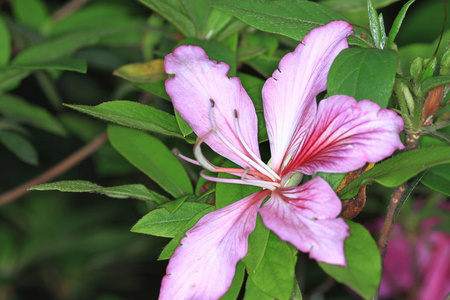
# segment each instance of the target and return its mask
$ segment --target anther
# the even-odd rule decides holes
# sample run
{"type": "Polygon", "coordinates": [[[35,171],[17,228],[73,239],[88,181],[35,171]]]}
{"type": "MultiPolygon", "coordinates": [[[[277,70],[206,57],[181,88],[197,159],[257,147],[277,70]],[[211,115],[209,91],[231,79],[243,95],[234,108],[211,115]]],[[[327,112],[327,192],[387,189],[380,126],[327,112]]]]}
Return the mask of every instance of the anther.
{"type": "Polygon", "coordinates": [[[234,115],[237,120],[238,117],[238,113],[236,109],[234,111],[234,115]]]}
{"type": "Polygon", "coordinates": [[[274,77],[271,77],[276,81],[278,80],[274,77]]]}
{"type": "Polygon", "coordinates": [[[211,104],[212,109],[215,105],[215,103],[213,99],[209,99],[211,104]]]}
{"type": "Polygon", "coordinates": [[[277,68],[278,72],[281,73],[281,72],[280,68],[277,68]]]}

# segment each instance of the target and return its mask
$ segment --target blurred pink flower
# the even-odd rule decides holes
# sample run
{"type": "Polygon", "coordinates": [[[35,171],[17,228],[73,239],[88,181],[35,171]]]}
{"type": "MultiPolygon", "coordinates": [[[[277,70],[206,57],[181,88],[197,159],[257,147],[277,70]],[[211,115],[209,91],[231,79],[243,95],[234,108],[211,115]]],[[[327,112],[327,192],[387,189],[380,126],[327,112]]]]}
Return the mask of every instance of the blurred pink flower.
{"type": "Polygon", "coordinates": [[[345,266],[344,241],[349,234],[347,224],[339,217],[341,202],[327,182],[317,177],[300,186],[301,177],[294,174],[312,175],[318,172],[347,172],[360,168],[367,162],[377,162],[389,156],[397,149],[404,148],[398,136],[403,129],[403,121],[395,112],[382,108],[377,104],[367,100],[357,101],[350,97],[341,95],[333,96],[316,104],[316,96],[326,89],[328,72],[336,56],[344,49],[348,47],[347,36],[354,32],[352,27],[345,21],[335,21],[311,31],[296,49],[282,58],[278,68],[266,82],[262,91],[265,117],[272,157],[269,165],[263,162],[259,153],[256,112],[252,102],[237,77],[228,78],[229,65],[210,60],[202,48],[194,46],[181,46],[165,57],[165,71],[176,76],[166,80],[166,89],[175,107],[200,138],[194,148],[195,160],[184,157],[188,161],[200,165],[209,171],[227,173],[241,178],[225,179],[203,175],[207,180],[257,186],[264,189],[204,216],[186,235],[170,260],[161,287],[160,299],[217,299],[224,295],[233,279],[237,262],[246,255],[248,247],[248,237],[255,227],[258,211],[265,225],[283,240],[291,243],[302,252],[310,252],[310,257],[322,262],[345,266]],[[242,168],[223,168],[214,165],[203,156],[200,145],[205,142],[216,152],[234,162],[242,168]],[[260,207],[264,199],[269,196],[269,200],[260,207]]]}
{"type": "Polygon", "coordinates": [[[439,218],[433,217],[421,222],[418,232],[409,232],[398,224],[395,225],[389,242],[385,259],[383,271],[383,275],[380,290],[380,297],[385,298],[406,295],[406,299],[415,300],[429,300],[434,299],[438,300],[443,299],[450,291],[450,234],[436,230],[432,228],[440,222],[439,218]]]}

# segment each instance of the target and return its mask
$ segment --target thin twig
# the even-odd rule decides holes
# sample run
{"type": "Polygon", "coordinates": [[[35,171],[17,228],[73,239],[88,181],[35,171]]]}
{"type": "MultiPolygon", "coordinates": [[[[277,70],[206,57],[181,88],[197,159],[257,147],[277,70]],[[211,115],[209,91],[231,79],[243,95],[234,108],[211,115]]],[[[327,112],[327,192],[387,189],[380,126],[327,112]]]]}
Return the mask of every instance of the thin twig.
{"type": "Polygon", "coordinates": [[[17,187],[10,191],[0,195],[0,206],[4,205],[17,199],[26,193],[29,188],[39,184],[44,183],[63,173],[86,158],[92,154],[100,147],[104,144],[107,139],[107,133],[105,132],[98,136],[88,144],[83,147],[56,165],[33,179],[17,187]]]}
{"type": "Polygon", "coordinates": [[[71,0],[63,6],[53,13],[52,18],[55,21],[60,21],[76,11],[85,5],[89,0],[71,0]]]}

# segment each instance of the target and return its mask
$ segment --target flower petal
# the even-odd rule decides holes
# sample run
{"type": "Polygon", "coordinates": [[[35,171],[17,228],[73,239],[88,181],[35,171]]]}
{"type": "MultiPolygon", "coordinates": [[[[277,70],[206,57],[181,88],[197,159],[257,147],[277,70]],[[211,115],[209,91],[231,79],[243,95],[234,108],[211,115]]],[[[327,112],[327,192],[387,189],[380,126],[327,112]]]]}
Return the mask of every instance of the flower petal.
{"type": "Polygon", "coordinates": [[[342,218],[336,218],[340,211],[341,207],[340,201],[330,186],[321,177],[317,177],[300,186],[296,187],[283,188],[278,192],[272,193],[272,197],[267,201],[259,211],[265,226],[274,232],[283,240],[289,242],[302,252],[309,252],[311,258],[321,262],[346,266],[346,262],[344,252],[344,241],[349,235],[349,227],[342,218]]]}
{"type": "Polygon", "coordinates": [[[403,129],[403,120],[394,111],[382,108],[377,104],[368,100],[357,101],[351,97],[342,95],[336,95],[320,102],[315,123],[312,130],[308,135],[302,147],[298,149],[285,169],[286,173],[293,171],[311,175],[319,171],[341,173],[352,171],[362,167],[367,162],[377,162],[391,155],[396,149],[400,150],[404,148],[399,136],[403,129]]]}
{"type": "Polygon", "coordinates": [[[341,50],[348,48],[346,37],[354,32],[351,25],[343,21],[333,21],[324,26],[318,27],[312,30],[297,47],[294,52],[286,54],[281,61],[278,68],[266,82],[262,90],[265,118],[270,142],[272,157],[272,164],[274,171],[278,172],[282,166],[284,160],[292,151],[298,147],[313,121],[316,111],[315,96],[325,90],[328,73],[332,63],[341,50]]]}
{"type": "Polygon", "coordinates": [[[167,273],[163,280],[159,300],[206,299],[218,299],[225,294],[233,279],[237,262],[246,255],[248,248],[248,237],[255,227],[258,207],[269,192],[261,191],[223,208],[206,215],[191,229],[186,232],[186,237],[181,240],[181,244],[176,250],[167,267],[167,273]]]}
{"type": "MultiPolygon", "coordinates": [[[[203,137],[213,128],[210,116],[211,111],[218,130],[229,143],[247,156],[247,151],[241,143],[237,134],[235,126],[235,110],[238,115],[239,127],[244,140],[257,157],[260,157],[257,138],[257,118],[253,104],[237,77],[227,78],[229,66],[223,62],[219,63],[209,59],[205,52],[201,47],[185,45],[177,48],[165,58],[165,71],[169,74],[175,74],[175,76],[166,80],[165,84],[167,92],[172,100],[174,105],[184,120],[186,120],[199,137],[203,137]],[[213,108],[211,100],[215,103],[213,108]]],[[[212,133],[204,140],[213,150],[243,167],[249,166],[245,158],[239,156],[222,140],[218,137],[217,133],[212,133]]]]}

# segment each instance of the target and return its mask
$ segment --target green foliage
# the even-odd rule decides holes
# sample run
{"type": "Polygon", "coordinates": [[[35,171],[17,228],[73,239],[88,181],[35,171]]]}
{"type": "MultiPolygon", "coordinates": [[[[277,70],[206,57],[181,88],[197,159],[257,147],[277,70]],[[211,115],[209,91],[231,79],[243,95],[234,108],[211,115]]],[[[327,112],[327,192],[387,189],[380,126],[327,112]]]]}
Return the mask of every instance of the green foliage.
{"type": "Polygon", "coordinates": [[[14,132],[4,131],[0,131],[0,143],[2,144],[16,155],[20,159],[28,164],[36,166],[38,163],[38,156],[37,152],[32,144],[26,139],[19,134],[14,132]]]}
{"type": "Polygon", "coordinates": [[[370,182],[375,181],[387,187],[395,187],[410,179],[419,173],[431,167],[442,164],[450,163],[450,146],[435,146],[431,147],[422,148],[401,153],[378,164],[373,168],[363,174],[343,188],[339,193],[339,196],[343,199],[351,198],[355,195],[361,186],[370,182]]]}
{"type": "Polygon", "coordinates": [[[81,192],[96,193],[108,196],[114,198],[131,198],[148,201],[157,202],[158,204],[162,204],[164,197],[148,190],[144,185],[138,184],[134,184],[111,187],[103,187],[88,181],[77,180],[73,181],[64,181],[42,184],[33,187],[28,190],[42,191],[55,190],[66,192],[81,192]]]}
{"type": "Polygon", "coordinates": [[[4,67],[8,62],[10,57],[11,51],[11,38],[7,27],[3,19],[3,18],[0,17],[0,67],[4,67]]]}
{"type": "Polygon", "coordinates": [[[348,221],[346,222],[350,227],[350,235],[345,242],[345,253],[347,266],[343,267],[319,262],[320,267],[328,274],[338,281],[347,285],[357,292],[366,299],[371,298],[378,289],[381,278],[381,260],[377,245],[367,230],[359,224],[348,221]]]}
{"type": "Polygon", "coordinates": [[[397,53],[391,50],[364,49],[360,48],[350,48],[342,51],[334,61],[328,76],[328,94],[333,95],[343,94],[351,96],[358,100],[367,99],[376,102],[382,107],[387,107],[392,91],[394,85],[398,58],[397,53]]]}
{"type": "Polygon", "coordinates": [[[188,177],[181,164],[165,145],[159,140],[143,132],[122,127],[109,125],[108,130],[108,136],[111,143],[116,150],[120,153],[132,164],[143,172],[170,194],[175,197],[179,197],[193,193],[192,185],[188,177]]]}
{"type": "Polygon", "coordinates": [[[12,3],[12,9],[15,17],[17,21],[25,25],[38,30],[42,27],[44,23],[49,16],[45,5],[42,1],[38,0],[14,0],[12,3]]]}
{"type": "Polygon", "coordinates": [[[245,274],[245,269],[243,263],[239,261],[236,267],[236,272],[232,283],[226,294],[219,299],[222,300],[236,300],[239,295],[240,290],[243,283],[245,274]]]}
{"type": "Polygon", "coordinates": [[[428,170],[423,177],[421,181],[423,184],[432,189],[440,192],[450,197],[450,167],[449,163],[444,165],[436,166],[428,170]]]}

